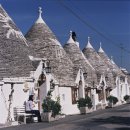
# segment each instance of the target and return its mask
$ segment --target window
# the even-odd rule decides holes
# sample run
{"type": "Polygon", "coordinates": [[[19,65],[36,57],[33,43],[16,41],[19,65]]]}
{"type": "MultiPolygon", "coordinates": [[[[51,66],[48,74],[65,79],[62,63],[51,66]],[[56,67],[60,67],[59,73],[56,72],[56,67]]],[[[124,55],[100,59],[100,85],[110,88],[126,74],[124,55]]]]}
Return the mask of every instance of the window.
{"type": "Polygon", "coordinates": [[[125,77],[121,76],[120,79],[121,82],[125,82],[125,77]]]}
{"type": "Polygon", "coordinates": [[[105,90],[106,94],[106,98],[110,96],[110,90],[107,89],[105,90]]]}
{"type": "Polygon", "coordinates": [[[89,97],[87,96],[91,97],[91,88],[85,88],[85,97],[89,97]]]}
{"type": "Polygon", "coordinates": [[[78,93],[77,91],[79,90],[77,88],[73,88],[71,89],[72,93],[72,104],[76,104],[77,103],[78,93]]]}
{"type": "Polygon", "coordinates": [[[100,93],[98,95],[99,101],[103,100],[104,98],[103,89],[101,89],[100,93]]]}

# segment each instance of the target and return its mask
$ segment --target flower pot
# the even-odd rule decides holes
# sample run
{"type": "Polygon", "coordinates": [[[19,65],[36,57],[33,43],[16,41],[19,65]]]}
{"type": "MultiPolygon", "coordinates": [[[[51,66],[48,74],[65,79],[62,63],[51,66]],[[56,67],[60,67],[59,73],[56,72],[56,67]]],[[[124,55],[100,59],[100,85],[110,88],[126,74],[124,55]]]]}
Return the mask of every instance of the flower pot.
{"type": "Polygon", "coordinates": [[[41,113],[41,118],[43,122],[48,122],[55,121],[60,119],[60,117],[61,116],[57,115],[54,117],[52,117],[52,112],[43,112],[45,113],[41,113]]]}
{"type": "Polygon", "coordinates": [[[43,112],[45,113],[41,113],[41,120],[44,122],[50,122],[51,120],[52,112],[43,112]]]}
{"type": "Polygon", "coordinates": [[[88,113],[89,110],[88,107],[80,107],[80,112],[81,114],[85,114],[88,113]]]}
{"type": "Polygon", "coordinates": [[[112,108],[114,106],[112,102],[109,102],[108,105],[109,108],[112,108]]]}
{"type": "Polygon", "coordinates": [[[126,103],[130,103],[130,99],[128,99],[127,98],[126,103]]]}

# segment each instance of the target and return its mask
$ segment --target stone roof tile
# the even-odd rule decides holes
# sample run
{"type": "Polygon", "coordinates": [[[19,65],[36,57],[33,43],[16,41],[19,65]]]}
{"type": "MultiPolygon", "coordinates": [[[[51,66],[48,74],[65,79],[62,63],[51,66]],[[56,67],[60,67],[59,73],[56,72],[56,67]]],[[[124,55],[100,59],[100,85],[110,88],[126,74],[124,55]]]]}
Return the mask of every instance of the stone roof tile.
{"type": "Polygon", "coordinates": [[[27,43],[25,38],[22,33],[17,27],[13,21],[6,12],[3,8],[4,7],[0,6],[0,77],[1,79],[6,77],[26,77],[30,76],[30,71],[34,70],[34,69],[30,60],[29,59],[28,55],[30,54],[30,51],[27,43]]]}
{"type": "MultiPolygon", "coordinates": [[[[95,71],[91,64],[89,62],[84,56],[82,52],[75,42],[71,43],[66,43],[64,46],[64,48],[66,52],[72,61],[75,67],[74,72],[76,77],[77,75],[77,71],[81,68],[83,72],[83,73],[87,73],[87,78],[84,80],[86,80],[86,84],[89,84],[89,86],[92,86],[92,82],[93,80],[96,81],[96,76],[94,77],[92,77],[93,74],[93,76],[95,75],[95,71]]],[[[70,36],[71,38],[71,35],[70,36]]]]}
{"type": "Polygon", "coordinates": [[[50,61],[50,65],[52,72],[53,75],[56,79],[59,82],[60,86],[75,86],[74,81],[73,68],[73,64],[62,47],[60,43],[57,39],[53,32],[51,30],[44,21],[44,23],[35,22],[33,26],[30,29],[25,36],[27,40],[28,41],[31,48],[36,52],[38,57],[45,58],[49,60],[50,61]]]}

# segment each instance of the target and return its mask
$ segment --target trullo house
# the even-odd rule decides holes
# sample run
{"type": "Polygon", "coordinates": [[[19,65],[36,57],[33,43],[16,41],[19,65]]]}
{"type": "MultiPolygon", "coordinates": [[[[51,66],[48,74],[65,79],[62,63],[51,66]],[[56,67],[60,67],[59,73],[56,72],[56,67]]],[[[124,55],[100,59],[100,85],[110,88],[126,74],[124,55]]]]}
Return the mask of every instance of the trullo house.
{"type": "Polygon", "coordinates": [[[105,107],[107,104],[106,98],[110,95],[114,95],[118,97],[120,104],[123,100],[123,96],[126,94],[130,94],[130,87],[128,81],[128,75],[124,71],[122,72],[119,68],[114,62],[115,61],[110,60],[101,47],[97,53],[90,43],[90,38],[88,38],[88,42],[87,46],[83,49],[83,53],[79,48],[79,44],[76,38],[76,34],[74,32],[70,32],[69,39],[63,48],[62,46],[54,34],[45,22],[42,17],[42,10],[39,6],[38,17],[34,23],[25,36],[22,33],[0,4],[0,123],[8,123],[14,121],[14,108],[18,106],[23,106],[24,102],[28,100],[29,95],[33,94],[35,98],[35,104],[36,108],[42,112],[42,103],[44,99],[47,95],[48,91],[52,90],[52,98],[55,100],[60,97],[60,103],[62,107],[62,113],[67,114],[75,114],[80,113],[76,103],[77,99],[87,96],[91,97],[93,104],[93,110],[105,107]]]}

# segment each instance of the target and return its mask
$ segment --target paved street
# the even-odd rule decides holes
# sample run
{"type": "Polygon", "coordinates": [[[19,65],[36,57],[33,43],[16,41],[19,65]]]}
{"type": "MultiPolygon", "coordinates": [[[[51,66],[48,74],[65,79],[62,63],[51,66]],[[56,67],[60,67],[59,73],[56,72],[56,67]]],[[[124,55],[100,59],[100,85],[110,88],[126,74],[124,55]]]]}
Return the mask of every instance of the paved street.
{"type": "Polygon", "coordinates": [[[119,106],[114,108],[102,110],[97,111],[89,114],[83,115],[66,116],[66,118],[62,119],[61,120],[49,123],[33,123],[25,125],[21,125],[13,127],[5,128],[1,128],[1,130],[130,130],[130,104],[126,104],[126,105],[119,106]]]}

